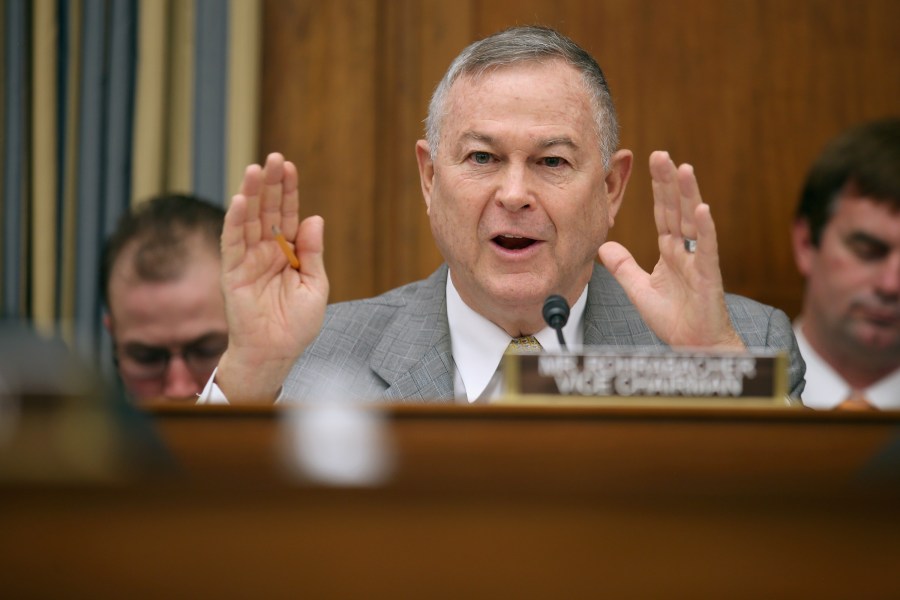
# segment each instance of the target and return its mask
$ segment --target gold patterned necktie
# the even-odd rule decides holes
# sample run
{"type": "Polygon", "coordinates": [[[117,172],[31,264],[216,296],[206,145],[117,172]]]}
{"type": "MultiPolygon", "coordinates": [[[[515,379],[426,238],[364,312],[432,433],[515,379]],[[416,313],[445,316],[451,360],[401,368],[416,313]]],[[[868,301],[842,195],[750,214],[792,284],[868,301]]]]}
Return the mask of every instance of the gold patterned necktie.
{"type": "Polygon", "coordinates": [[[513,338],[508,346],[508,350],[513,350],[526,353],[539,353],[542,351],[542,347],[539,341],[533,336],[525,336],[513,338]]]}
{"type": "Polygon", "coordinates": [[[847,398],[834,408],[837,410],[860,411],[875,411],[879,409],[865,398],[864,394],[857,390],[853,390],[847,398]]]}

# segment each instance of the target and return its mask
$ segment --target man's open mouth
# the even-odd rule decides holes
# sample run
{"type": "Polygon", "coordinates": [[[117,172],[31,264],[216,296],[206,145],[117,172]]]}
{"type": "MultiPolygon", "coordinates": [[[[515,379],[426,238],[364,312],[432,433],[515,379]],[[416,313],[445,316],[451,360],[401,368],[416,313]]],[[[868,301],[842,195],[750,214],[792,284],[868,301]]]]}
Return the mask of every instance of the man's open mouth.
{"type": "Polygon", "coordinates": [[[525,237],[508,235],[499,235],[493,238],[493,242],[505,249],[510,250],[522,250],[537,242],[534,239],[525,237]]]}

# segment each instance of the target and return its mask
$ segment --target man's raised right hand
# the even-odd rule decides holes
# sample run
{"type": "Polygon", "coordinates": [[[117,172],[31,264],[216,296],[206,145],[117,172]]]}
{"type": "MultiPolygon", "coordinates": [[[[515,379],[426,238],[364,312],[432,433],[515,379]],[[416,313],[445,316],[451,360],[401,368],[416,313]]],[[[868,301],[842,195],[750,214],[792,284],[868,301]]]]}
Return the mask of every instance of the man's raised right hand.
{"type": "Polygon", "coordinates": [[[268,155],[264,168],[254,164],[247,167],[239,193],[233,197],[226,215],[221,241],[222,257],[222,282],[229,333],[229,344],[219,363],[216,382],[230,403],[272,403],[292,365],[317,335],[323,322],[329,287],[323,260],[323,218],[314,215],[299,222],[298,177],[296,167],[279,153],[268,155]],[[275,238],[274,227],[279,228],[301,261],[299,270],[293,269],[275,238]]]}

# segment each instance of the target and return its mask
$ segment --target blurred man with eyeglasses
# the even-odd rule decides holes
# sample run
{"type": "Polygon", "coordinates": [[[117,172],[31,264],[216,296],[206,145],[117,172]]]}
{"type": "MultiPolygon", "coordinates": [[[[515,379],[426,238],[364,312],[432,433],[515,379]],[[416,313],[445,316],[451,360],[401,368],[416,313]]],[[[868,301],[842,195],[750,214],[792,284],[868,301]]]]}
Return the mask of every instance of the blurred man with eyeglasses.
{"type": "Polygon", "coordinates": [[[104,323],[112,338],[116,365],[125,388],[136,402],[164,398],[194,401],[213,371],[228,342],[224,302],[220,287],[220,257],[219,240],[223,226],[224,210],[196,197],[184,195],[166,195],[150,199],[122,218],[103,250],[101,285],[106,308],[104,323]]]}

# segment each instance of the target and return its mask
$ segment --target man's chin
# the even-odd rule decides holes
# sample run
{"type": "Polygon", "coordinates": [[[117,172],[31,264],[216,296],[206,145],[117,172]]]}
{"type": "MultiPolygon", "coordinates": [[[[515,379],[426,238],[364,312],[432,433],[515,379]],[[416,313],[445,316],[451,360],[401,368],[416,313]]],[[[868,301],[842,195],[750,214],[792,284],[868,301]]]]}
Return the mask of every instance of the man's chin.
{"type": "Polygon", "coordinates": [[[895,355],[900,355],[900,331],[895,327],[887,328],[865,324],[858,329],[856,338],[860,346],[872,353],[891,353],[895,355]]]}
{"type": "Polygon", "coordinates": [[[548,291],[544,282],[529,280],[527,281],[512,281],[505,284],[490,286],[489,291],[492,298],[499,304],[512,307],[518,307],[530,305],[541,305],[544,301],[552,292],[548,291]]]}

